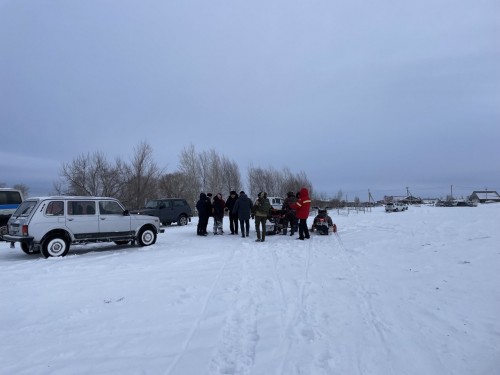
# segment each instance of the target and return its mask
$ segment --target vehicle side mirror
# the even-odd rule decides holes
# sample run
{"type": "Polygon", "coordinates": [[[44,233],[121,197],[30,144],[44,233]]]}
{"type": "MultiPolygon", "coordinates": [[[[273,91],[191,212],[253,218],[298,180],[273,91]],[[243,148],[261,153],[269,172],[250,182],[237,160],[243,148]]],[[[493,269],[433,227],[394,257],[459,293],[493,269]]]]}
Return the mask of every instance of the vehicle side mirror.
{"type": "Polygon", "coordinates": [[[166,204],[164,203],[160,203],[159,208],[161,209],[166,208],[166,204]]]}
{"type": "Polygon", "coordinates": [[[129,210],[124,210],[123,212],[123,216],[129,216],[130,215],[129,210]]]}

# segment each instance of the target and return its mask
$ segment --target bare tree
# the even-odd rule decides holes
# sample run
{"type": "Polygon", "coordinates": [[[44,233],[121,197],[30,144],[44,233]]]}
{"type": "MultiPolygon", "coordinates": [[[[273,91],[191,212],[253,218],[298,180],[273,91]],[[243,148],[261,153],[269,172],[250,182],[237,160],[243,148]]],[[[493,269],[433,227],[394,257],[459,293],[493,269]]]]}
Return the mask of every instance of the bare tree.
{"type": "Polygon", "coordinates": [[[24,198],[27,198],[29,195],[29,190],[30,190],[28,186],[24,184],[20,183],[21,184],[15,184],[13,187],[14,189],[19,190],[22,194],[24,198]]]}
{"type": "Polygon", "coordinates": [[[183,149],[179,157],[179,171],[183,174],[187,184],[186,189],[186,195],[185,197],[188,201],[193,203],[197,201],[199,195],[202,189],[202,186],[200,176],[200,168],[199,159],[194,146],[191,144],[190,146],[183,149]]]}
{"type": "Polygon", "coordinates": [[[249,195],[255,198],[260,191],[266,191],[266,186],[268,177],[266,171],[260,167],[256,167],[250,166],[248,169],[248,177],[249,195]]]}
{"type": "Polygon", "coordinates": [[[204,192],[208,192],[209,186],[208,187],[209,182],[210,166],[210,156],[208,152],[204,151],[198,154],[199,168],[199,175],[201,183],[201,187],[204,192]]]}
{"type": "Polygon", "coordinates": [[[221,169],[223,177],[223,182],[225,186],[222,191],[225,196],[229,196],[230,191],[234,190],[238,192],[242,189],[241,177],[238,165],[233,161],[230,160],[226,157],[222,157],[221,162],[221,169]]]}
{"type": "Polygon", "coordinates": [[[115,197],[119,196],[123,186],[122,171],[123,167],[119,158],[114,166],[109,163],[102,152],[94,152],[93,154],[81,155],[69,163],[63,163],[60,173],[60,181],[54,183],[54,188],[57,194],[68,195],[107,196],[115,197]]]}
{"type": "Polygon", "coordinates": [[[303,171],[298,174],[293,175],[287,167],[282,171],[278,171],[271,168],[267,169],[250,167],[248,171],[248,180],[250,188],[250,192],[254,197],[261,191],[266,191],[271,196],[284,196],[289,191],[296,192],[305,186],[312,194],[312,185],[303,171]]]}
{"type": "Polygon", "coordinates": [[[162,197],[177,197],[184,198],[189,201],[192,202],[190,182],[188,176],[181,172],[176,172],[172,173],[166,174],[160,177],[158,189],[159,193],[162,197]]]}
{"type": "Polygon", "coordinates": [[[140,207],[144,205],[146,199],[155,197],[157,194],[157,184],[162,172],[153,158],[153,151],[151,146],[146,142],[142,142],[135,148],[135,152],[130,165],[125,165],[124,170],[126,178],[126,191],[122,199],[127,207],[140,207]]]}
{"type": "Polygon", "coordinates": [[[207,191],[211,191],[215,194],[223,191],[224,185],[224,176],[222,170],[222,163],[221,158],[215,150],[212,149],[207,152],[208,156],[208,166],[207,187],[207,191]]]}

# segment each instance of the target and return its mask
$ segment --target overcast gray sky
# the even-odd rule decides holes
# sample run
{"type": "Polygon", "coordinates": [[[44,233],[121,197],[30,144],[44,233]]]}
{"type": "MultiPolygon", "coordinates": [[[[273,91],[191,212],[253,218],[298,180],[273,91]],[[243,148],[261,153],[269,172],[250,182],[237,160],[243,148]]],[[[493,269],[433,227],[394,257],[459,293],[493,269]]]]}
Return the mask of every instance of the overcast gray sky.
{"type": "Polygon", "coordinates": [[[238,163],[244,179],[249,165],[305,172],[317,191],[334,196],[338,190],[365,198],[368,188],[376,195],[412,193],[421,196],[445,196],[453,184],[455,192],[467,194],[478,188],[500,189],[500,2],[496,0],[347,1],[331,0],[227,1],[109,0],[0,0],[0,182],[28,184],[33,195],[50,193],[62,164],[88,152],[103,151],[111,161],[118,156],[128,161],[139,142],[146,141],[153,147],[155,160],[170,173],[177,169],[179,152],[192,143],[198,152],[213,149],[238,163]]]}

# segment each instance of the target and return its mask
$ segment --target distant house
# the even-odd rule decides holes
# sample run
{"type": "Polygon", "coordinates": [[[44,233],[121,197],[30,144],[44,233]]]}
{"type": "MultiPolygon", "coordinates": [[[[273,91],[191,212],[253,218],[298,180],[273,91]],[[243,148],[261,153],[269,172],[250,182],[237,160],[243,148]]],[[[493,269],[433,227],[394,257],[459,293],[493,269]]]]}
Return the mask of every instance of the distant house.
{"type": "Polygon", "coordinates": [[[405,198],[400,200],[402,203],[411,204],[422,204],[423,202],[423,200],[421,198],[412,196],[411,195],[406,197],[405,198]]]}
{"type": "Polygon", "coordinates": [[[479,203],[492,202],[500,202],[500,195],[495,191],[475,191],[470,195],[470,200],[475,200],[481,202],[479,203]]]}
{"type": "Polygon", "coordinates": [[[423,200],[421,198],[408,195],[410,196],[385,196],[384,198],[384,202],[386,203],[399,202],[407,204],[422,204],[423,200]]]}

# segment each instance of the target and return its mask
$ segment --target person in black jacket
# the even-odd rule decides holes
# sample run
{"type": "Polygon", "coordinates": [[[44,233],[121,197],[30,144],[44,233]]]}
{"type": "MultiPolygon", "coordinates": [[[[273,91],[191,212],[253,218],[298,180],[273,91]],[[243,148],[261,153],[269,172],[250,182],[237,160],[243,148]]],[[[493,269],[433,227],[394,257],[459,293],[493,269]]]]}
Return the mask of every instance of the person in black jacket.
{"type": "Polygon", "coordinates": [[[233,213],[233,209],[236,202],[238,198],[237,194],[234,190],[230,192],[230,195],[226,201],[225,205],[227,212],[228,210],[230,227],[231,234],[238,234],[238,217],[237,213],[233,213]]]}
{"type": "Polygon", "coordinates": [[[200,198],[196,204],[196,208],[198,212],[199,221],[197,227],[197,235],[203,236],[207,236],[207,230],[208,220],[212,212],[212,206],[209,199],[205,193],[200,193],[200,198]]]}
{"type": "Polygon", "coordinates": [[[288,224],[290,224],[291,232],[290,236],[294,235],[297,224],[296,214],[294,209],[292,209],[290,205],[297,202],[297,198],[294,193],[290,191],[287,194],[287,198],[285,198],[282,208],[285,212],[285,216],[283,222],[283,230],[282,234],[286,236],[287,232],[288,224]]]}
{"type": "Polygon", "coordinates": [[[223,222],[224,216],[225,202],[222,197],[222,193],[218,193],[214,198],[212,207],[212,211],[214,219],[214,234],[217,235],[217,234],[221,235],[224,233],[223,230],[223,222]]]}
{"type": "Polygon", "coordinates": [[[239,219],[242,236],[244,238],[249,236],[249,230],[250,226],[249,222],[253,205],[253,203],[250,198],[246,195],[244,191],[241,191],[239,197],[236,202],[233,208],[233,213],[237,214],[239,219]]]}

